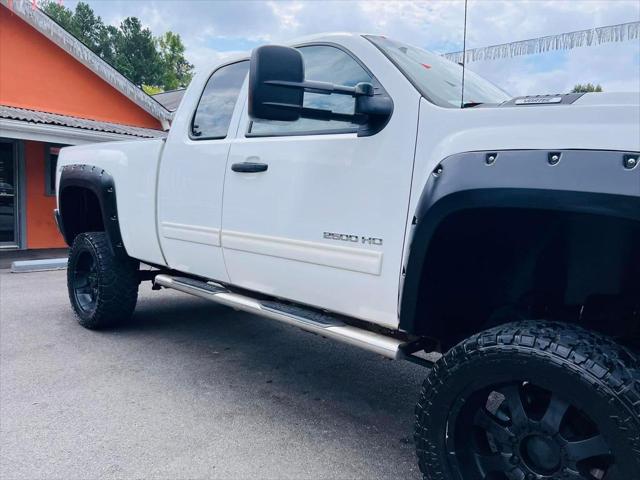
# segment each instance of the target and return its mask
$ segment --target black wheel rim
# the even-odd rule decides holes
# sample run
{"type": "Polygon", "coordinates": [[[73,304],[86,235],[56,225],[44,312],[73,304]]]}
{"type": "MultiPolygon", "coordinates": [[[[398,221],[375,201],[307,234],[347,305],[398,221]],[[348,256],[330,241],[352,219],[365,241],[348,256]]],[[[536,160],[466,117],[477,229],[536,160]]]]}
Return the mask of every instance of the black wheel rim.
{"type": "Polygon", "coordinates": [[[82,252],[78,257],[73,272],[73,280],[72,284],[74,297],[77,305],[83,312],[92,312],[95,308],[98,295],[98,277],[97,266],[94,257],[88,252],[82,252]]]}
{"type": "Polygon", "coordinates": [[[614,457],[608,444],[595,423],[586,414],[557,394],[528,382],[513,382],[493,386],[474,393],[452,411],[449,422],[454,434],[448,436],[447,449],[454,468],[464,480],[478,479],[489,480],[607,480],[612,477],[615,466],[614,457]]]}

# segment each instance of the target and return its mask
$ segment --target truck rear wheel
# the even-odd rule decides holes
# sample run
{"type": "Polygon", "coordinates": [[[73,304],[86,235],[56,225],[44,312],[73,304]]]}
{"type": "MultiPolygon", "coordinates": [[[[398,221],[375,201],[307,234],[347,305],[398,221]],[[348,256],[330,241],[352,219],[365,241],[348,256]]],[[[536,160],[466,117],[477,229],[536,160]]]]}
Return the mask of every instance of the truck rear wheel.
{"type": "Polygon", "coordinates": [[[112,252],[105,232],[80,233],[75,239],[69,254],[67,281],[70,301],[79,322],[84,328],[97,329],[111,327],[128,320],[132,316],[137,300],[139,282],[138,275],[139,262],[128,257],[116,257],[112,252]]]}
{"type": "Polygon", "coordinates": [[[438,361],[425,380],[416,412],[415,437],[420,468],[426,480],[439,480],[625,480],[638,477],[640,470],[640,365],[637,356],[605,337],[574,326],[559,323],[526,321],[498,326],[473,336],[453,348],[438,361]]]}

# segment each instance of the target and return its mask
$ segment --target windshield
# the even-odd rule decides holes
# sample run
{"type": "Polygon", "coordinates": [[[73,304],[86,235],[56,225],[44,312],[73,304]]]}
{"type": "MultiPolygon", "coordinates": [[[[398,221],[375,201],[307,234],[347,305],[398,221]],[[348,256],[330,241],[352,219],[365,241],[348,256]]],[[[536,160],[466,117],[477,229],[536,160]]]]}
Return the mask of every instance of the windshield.
{"type": "MultiPolygon", "coordinates": [[[[367,36],[404,74],[428,100],[442,107],[457,108],[462,107],[462,67],[438,55],[413,46],[385,38],[381,36],[367,36]]],[[[480,103],[501,103],[508,100],[512,97],[489,81],[466,69],[464,91],[464,105],[480,103]]]]}

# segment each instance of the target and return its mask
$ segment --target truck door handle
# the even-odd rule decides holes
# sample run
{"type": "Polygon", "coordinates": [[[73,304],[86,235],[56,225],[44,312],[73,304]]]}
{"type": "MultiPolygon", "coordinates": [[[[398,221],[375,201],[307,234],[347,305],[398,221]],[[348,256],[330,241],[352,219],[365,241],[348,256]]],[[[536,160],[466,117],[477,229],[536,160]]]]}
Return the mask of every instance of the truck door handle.
{"type": "Polygon", "coordinates": [[[264,163],[250,162],[242,162],[240,163],[234,163],[231,167],[232,171],[242,173],[254,173],[263,172],[268,169],[268,165],[264,163]]]}

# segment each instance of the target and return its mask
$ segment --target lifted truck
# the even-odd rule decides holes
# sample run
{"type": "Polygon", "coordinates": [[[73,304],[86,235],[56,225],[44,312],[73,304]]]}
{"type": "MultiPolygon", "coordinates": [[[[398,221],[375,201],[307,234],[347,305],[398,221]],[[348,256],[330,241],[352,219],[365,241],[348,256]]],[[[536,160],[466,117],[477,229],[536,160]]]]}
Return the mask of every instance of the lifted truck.
{"type": "Polygon", "coordinates": [[[472,72],[466,72],[464,103],[461,98],[461,67],[434,54],[380,36],[337,34],[311,37],[289,46],[264,46],[197,76],[187,91],[166,139],[107,143],[62,149],[57,174],[58,224],[69,246],[68,285],[71,304],[82,326],[93,329],[109,327],[131,318],[142,279],[279,321],[395,359],[409,360],[430,366],[416,409],[415,440],[419,464],[425,479],[454,480],[628,480],[640,478],[640,97],[636,94],[564,94],[514,98],[472,72]],[[439,352],[443,355],[432,364],[423,352],[439,352]],[[140,272],[140,261],[156,268],[140,272]]]}

